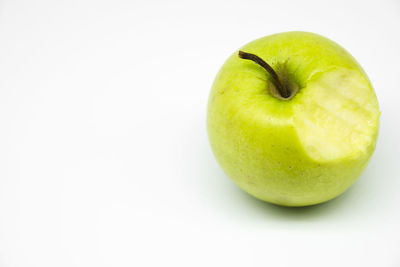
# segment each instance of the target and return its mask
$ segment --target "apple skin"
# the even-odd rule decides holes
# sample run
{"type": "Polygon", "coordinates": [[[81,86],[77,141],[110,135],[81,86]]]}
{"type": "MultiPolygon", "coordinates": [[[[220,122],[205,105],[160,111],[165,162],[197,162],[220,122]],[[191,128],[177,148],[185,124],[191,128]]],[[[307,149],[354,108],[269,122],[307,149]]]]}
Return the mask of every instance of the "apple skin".
{"type": "Polygon", "coordinates": [[[374,151],[378,134],[379,117],[380,113],[376,96],[368,78],[363,70],[353,57],[344,49],[333,41],[316,34],[305,32],[284,32],[261,38],[247,44],[239,50],[255,54],[266,61],[275,69],[286,68],[290,79],[300,86],[298,93],[288,100],[282,100],[272,95],[270,77],[263,68],[251,61],[240,59],[237,51],[227,60],[215,78],[209,98],[207,114],[207,127],[210,144],[215,157],[224,171],[238,186],[251,195],[262,200],[284,206],[306,206],[321,203],[334,198],[349,188],[362,173],[374,151]]]}

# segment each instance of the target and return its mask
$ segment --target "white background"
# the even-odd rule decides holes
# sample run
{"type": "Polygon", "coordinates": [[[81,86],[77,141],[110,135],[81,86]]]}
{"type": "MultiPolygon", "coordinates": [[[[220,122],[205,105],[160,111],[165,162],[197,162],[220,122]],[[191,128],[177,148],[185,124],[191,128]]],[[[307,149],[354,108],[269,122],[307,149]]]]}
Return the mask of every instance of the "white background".
{"type": "Polygon", "coordinates": [[[41,1],[0,0],[0,267],[100,266],[400,266],[400,103],[400,2],[396,0],[366,1],[216,1],[98,1],[93,0],[41,1]],[[207,98],[213,79],[226,58],[238,48],[251,40],[274,33],[289,30],[301,30],[315,32],[331,38],[349,50],[365,69],[374,84],[382,112],[379,142],[369,166],[357,183],[343,195],[326,204],[305,208],[284,208],[261,202],[242,192],[224,174],[216,162],[209,147],[205,127],[207,98]]]}

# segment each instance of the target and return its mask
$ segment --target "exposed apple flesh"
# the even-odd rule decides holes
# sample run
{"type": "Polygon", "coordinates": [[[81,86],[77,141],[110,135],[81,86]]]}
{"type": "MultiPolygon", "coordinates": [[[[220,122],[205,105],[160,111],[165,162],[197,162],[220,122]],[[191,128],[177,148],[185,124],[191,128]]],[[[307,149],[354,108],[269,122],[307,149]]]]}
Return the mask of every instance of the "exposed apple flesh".
{"type": "Polygon", "coordinates": [[[309,82],[306,88],[299,93],[299,97],[294,100],[293,113],[293,123],[300,141],[308,155],[312,158],[319,161],[330,161],[350,157],[356,157],[367,152],[368,145],[373,143],[376,131],[376,125],[379,115],[377,102],[369,99],[374,99],[375,95],[369,86],[367,81],[357,72],[339,69],[330,71],[309,82]]]}

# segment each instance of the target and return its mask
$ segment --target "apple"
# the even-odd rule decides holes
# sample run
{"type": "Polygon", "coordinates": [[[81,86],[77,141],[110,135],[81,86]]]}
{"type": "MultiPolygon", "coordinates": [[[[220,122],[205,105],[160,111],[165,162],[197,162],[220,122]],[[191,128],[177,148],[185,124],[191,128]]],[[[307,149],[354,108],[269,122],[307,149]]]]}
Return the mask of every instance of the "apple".
{"type": "Polygon", "coordinates": [[[261,38],[247,44],[228,58],[215,78],[209,98],[207,114],[207,127],[210,144],[215,157],[226,174],[242,189],[256,198],[272,203],[287,206],[305,206],[321,203],[334,198],[344,192],[354,183],[364,170],[375,149],[380,113],[375,92],[366,74],[354,58],[343,48],[334,42],[322,36],[307,32],[284,32],[261,38]]]}

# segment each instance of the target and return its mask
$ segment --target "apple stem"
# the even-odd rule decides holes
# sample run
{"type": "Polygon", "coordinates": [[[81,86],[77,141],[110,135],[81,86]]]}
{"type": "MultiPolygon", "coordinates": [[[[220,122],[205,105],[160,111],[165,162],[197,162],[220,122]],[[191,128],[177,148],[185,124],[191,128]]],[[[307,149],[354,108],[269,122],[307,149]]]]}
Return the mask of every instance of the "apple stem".
{"type": "Polygon", "coordinates": [[[243,59],[250,60],[251,60],[259,65],[265,69],[271,75],[280,94],[283,98],[287,98],[291,95],[287,89],[282,83],[274,69],[267,63],[264,60],[257,56],[257,55],[241,51],[239,51],[239,57],[243,59]]]}

